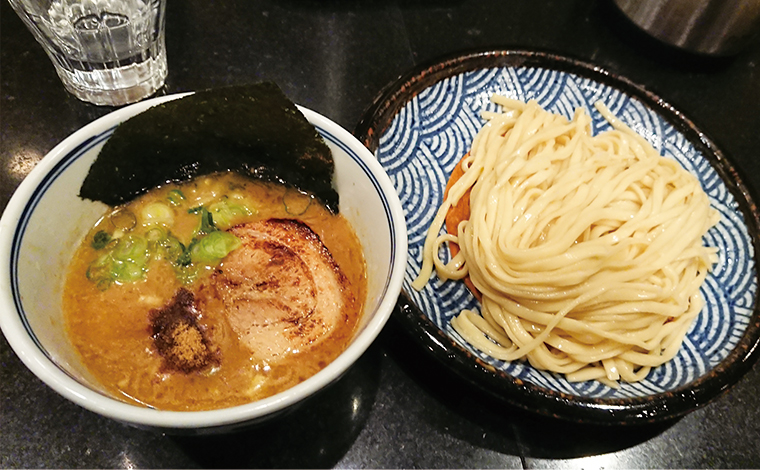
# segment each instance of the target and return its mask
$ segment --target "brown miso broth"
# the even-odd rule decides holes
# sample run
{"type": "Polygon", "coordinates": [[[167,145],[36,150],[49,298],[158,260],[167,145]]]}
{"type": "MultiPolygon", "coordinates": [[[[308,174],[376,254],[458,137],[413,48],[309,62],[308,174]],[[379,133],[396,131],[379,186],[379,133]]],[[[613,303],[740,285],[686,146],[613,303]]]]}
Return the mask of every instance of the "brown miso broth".
{"type": "Polygon", "coordinates": [[[366,271],[362,247],[349,223],[340,215],[334,215],[315,199],[286,186],[253,180],[232,173],[201,177],[188,183],[159,187],[106,215],[92,228],[77,250],[67,272],[63,300],[64,317],[70,339],[80,354],[84,364],[106,389],[124,401],[165,410],[204,410],[235,406],[268,397],[302,382],[326,366],[344,350],[352,338],[362,312],[366,296],[366,271]],[[211,204],[221,199],[234,201],[252,210],[242,218],[245,224],[276,219],[297,220],[312,230],[326,247],[345,279],[344,305],[340,319],[321,340],[304,348],[268,356],[251,349],[226,314],[215,310],[218,300],[204,301],[197,320],[210,345],[213,358],[205,367],[188,372],[167,367],[166,359],[157,349],[152,330],[151,315],[171,302],[182,287],[197,293],[206,293],[213,287],[210,280],[224,268],[224,259],[215,267],[202,268],[191,283],[183,282],[168,259],[151,259],[142,278],[131,282],[113,282],[107,285],[88,279],[88,271],[100,254],[92,243],[98,232],[107,231],[117,237],[143,229],[141,224],[150,224],[150,217],[164,217],[165,213],[154,211],[157,203],[171,208],[171,233],[186,246],[190,244],[199,216],[188,209],[211,204]],[[178,189],[185,198],[176,207],[165,204],[178,189]]]}

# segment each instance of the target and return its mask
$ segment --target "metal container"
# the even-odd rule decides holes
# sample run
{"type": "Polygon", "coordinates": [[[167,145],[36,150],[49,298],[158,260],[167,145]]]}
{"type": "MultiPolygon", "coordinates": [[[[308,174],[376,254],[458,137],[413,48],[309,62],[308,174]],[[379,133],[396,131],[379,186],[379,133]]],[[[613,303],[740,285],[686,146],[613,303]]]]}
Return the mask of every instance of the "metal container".
{"type": "Polygon", "coordinates": [[[632,22],[652,36],[666,43],[698,54],[715,55],[731,55],[736,53],[746,44],[755,37],[760,29],[760,0],[614,0],[615,4],[632,22]]]}

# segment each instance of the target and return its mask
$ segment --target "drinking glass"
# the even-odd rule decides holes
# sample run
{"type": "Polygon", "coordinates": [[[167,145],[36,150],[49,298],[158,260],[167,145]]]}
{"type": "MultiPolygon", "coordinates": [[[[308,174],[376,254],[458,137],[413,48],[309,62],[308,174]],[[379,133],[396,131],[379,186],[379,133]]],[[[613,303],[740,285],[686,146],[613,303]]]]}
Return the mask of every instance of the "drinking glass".
{"type": "Polygon", "coordinates": [[[66,89],[79,99],[99,105],[118,106],[138,101],[151,95],[163,85],[167,72],[165,45],[165,12],[166,0],[9,0],[11,5],[47,53],[66,89]]]}

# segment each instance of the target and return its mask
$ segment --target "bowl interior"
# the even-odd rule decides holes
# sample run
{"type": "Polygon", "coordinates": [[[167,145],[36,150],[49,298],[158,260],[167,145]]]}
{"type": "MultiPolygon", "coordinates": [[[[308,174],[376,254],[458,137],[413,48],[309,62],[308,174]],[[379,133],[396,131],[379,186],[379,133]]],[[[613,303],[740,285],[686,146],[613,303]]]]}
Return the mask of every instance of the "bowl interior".
{"type": "Polygon", "coordinates": [[[13,248],[11,252],[11,288],[14,293],[15,308],[36,346],[71,377],[104,393],[102,388],[88,372],[67,339],[62,310],[62,290],[68,263],[85,234],[105,211],[107,207],[103,204],[80,199],[77,195],[77,190],[102,144],[111,133],[109,131],[96,137],[90,144],[69,154],[51,169],[34,191],[16,229],[13,248]]]}
{"type": "Polygon", "coordinates": [[[62,291],[67,265],[82,238],[108,207],[104,204],[78,198],[78,192],[90,166],[119,121],[146,108],[149,103],[143,102],[129,111],[130,107],[93,123],[67,139],[45,158],[23,183],[12,199],[3,217],[2,228],[3,255],[8,256],[2,289],[6,307],[2,313],[3,331],[14,349],[35,374],[58,391],[79,404],[115,418],[138,424],[174,427],[216,426],[227,423],[243,421],[267,415],[307,396],[341,375],[371,343],[389,317],[400,289],[407,251],[404,220],[398,199],[389,180],[373,156],[345,130],[314,112],[301,108],[332,150],[336,165],[334,183],[340,198],[340,210],[352,225],[361,241],[367,262],[368,292],[363,316],[352,342],[344,353],[325,369],[303,383],[274,397],[242,406],[235,412],[225,414],[228,410],[188,413],[183,415],[196,415],[199,419],[170,417],[180,413],[141,409],[111,400],[82,363],[66,336],[61,305],[62,291]]]}

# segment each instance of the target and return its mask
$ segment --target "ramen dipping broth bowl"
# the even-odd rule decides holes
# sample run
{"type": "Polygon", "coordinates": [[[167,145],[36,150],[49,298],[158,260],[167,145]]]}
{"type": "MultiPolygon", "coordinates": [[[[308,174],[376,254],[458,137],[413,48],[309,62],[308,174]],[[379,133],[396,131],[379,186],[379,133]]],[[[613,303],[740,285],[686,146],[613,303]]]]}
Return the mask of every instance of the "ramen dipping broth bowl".
{"type": "Polygon", "coordinates": [[[107,208],[104,204],[83,199],[78,196],[81,185],[99,151],[119,123],[157,104],[179,97],[175,95],[141,102],[113,112],[77,131],[53,149],[35,168],[16,190],[0,221],[0,303],[0,327],[15,353],[40,380],[74,403],[98,414],[138,427],[186,433],[203,433],[223,431],[265,420],[295,405],[339,378],[364,352],[378,335],[391,314],[400,291],[407,257],[407,237],[404,216],[394,187],[374,156],[348,132],[324,117],[307,109],[299,108],[331,149],[335,163],[334,185],[340,197],[340,211],[353,227],[364,249],[368,285],[363,315],[347,348],[322,370],[299,384],[273,396],[235,407],[207,411],[164,411],[125,403],[110,395],[87,370],[67,336],[62,309],[62,292],[68,263],[81,240],[107,208]]]}

